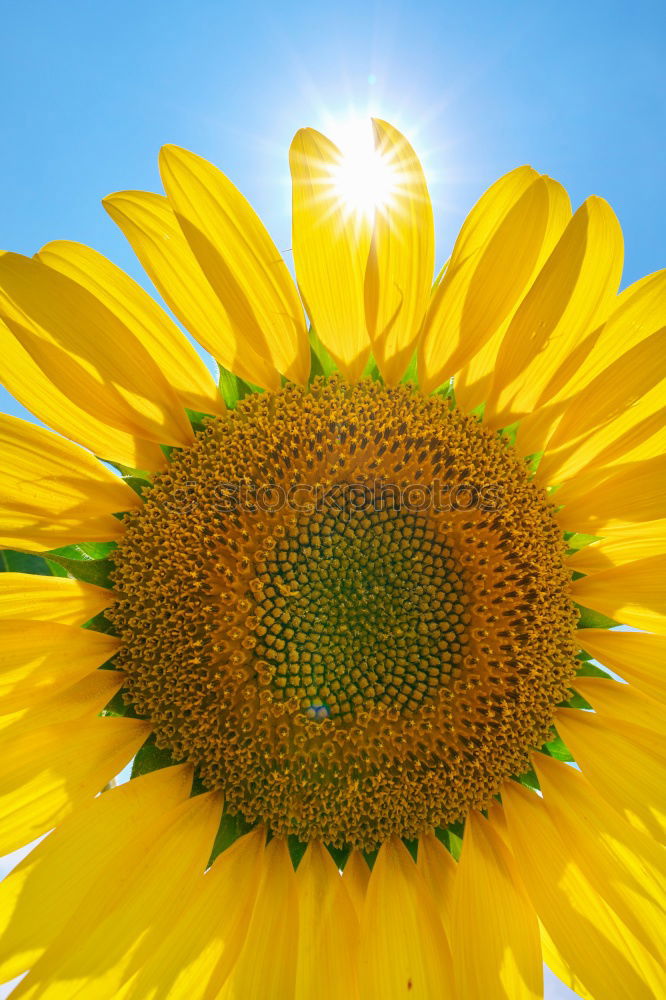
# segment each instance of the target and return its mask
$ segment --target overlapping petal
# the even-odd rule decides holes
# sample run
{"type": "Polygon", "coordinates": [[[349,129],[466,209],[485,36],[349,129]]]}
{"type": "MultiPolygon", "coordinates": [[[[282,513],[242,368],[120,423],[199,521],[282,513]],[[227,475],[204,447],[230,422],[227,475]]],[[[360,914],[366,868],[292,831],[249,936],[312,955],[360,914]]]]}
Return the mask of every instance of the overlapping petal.
{"type": "MultiPolygon", "coordinates": [[[[133,437],[157,444],[183,445],[192,442],[193,435],[185,413],[173,389],[148,351],[111,309],[81,285],[38,260],[8,253],[0,256],[0,314],[18,345],[60,395],[71,398],[83,413],[94,414],[94,420],[133,437]]],[[[43,403],[27,377],[30,368],[11,357],[5,384],[39,416],[43,414],[43,403]]],[[[57,413],[53,427],[96,450],[96,441],[90,440],[75,426],[59,426],[62,414],[57,413]]],[[[119,460],[117,453],[101,452],[101,458],[119,460]]]]}
{"type": "Polygon", "coordinates": [[[371,227],[367,220],[350,212],[342,201],[334,183],[334,174],[341,161],[341,151],[325,136],[313,129],[301,129],[292,140],[289,157],[292,179],[292,241],[297,282],[311,320],[321,342],[350,381],[356,381],[361,375],[371,350],[365,314],[364,284],[371,237],[371,227]]]}
{"type": "Polygon", "coordinates": [[[393,189],[386,204],[376,208],[365,281],[365,303],[367,326],[375,360],[386,383],[395,384],[400,380],[412,355],[430,297],[433,275],[435,251],[433,213],[427,186],[421,165],[412,147],[403,135],[386,122],[375,118],[373,124],[377,154],[393,177],[393,189]]]}
{"type": "Polygon", "coordinates": [[[202,360],[186,338],[154,300],[135,282],[119,268],[100,254],[84,245],[68,241],[56,241],[43,246],[36,258],[81,285],[111,310],[149,352],[179,397],[181,404],[195,411],[206,413],[223,413],[224,406],[214,381],[202,360]]]}
{"type": "Polygon", "coordinates": [[[142,501],[124,482],[86,452],[59,436],[25,421],[8,416],[0,416],[0,543],[6,547],[34,551],[42,551],[77,542],[93,542],[118,539],[124,533],[123,523],[112,514],[138,507],[142,501]]]}

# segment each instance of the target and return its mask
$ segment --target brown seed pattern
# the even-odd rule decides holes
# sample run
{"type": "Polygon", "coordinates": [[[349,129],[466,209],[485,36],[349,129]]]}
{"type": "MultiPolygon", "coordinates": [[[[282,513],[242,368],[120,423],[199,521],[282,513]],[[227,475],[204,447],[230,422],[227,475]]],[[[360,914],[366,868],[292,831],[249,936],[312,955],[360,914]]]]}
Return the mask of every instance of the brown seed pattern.
{"type": "Polygon", "coordinates": [[[503,440],[438,397],[425,398],[409,387],[388,388],[373,381],[351,386],[338,379],[317,379],[308,391],[294,387],[249,397],[228,417],[211,419],[193,446],[173,455],[169,470],[157,477],[144,507],[127,518],[127,533],[115,556],[116,604],[111,614],[124,642],[117,663],[128,675],[128,695],[138,712],[153,720],[159,745],[195,763],[206,786],[224,789],[227,810],[306,840],[319,836],[330,845],[372,848],[394,833],[406,837],[461,819],[469,808],[486,806],[504,779],[527,768],[529,751],[546,739],[557,703],[565,697],[575,670],[575,610],[570,599],[563,542],[546,497],[530,480],[523,463],[503,440]],[[243,484],[249,502],[234,503],[226,484],[243,484]],[[415,502],[415,484],[431,491],[415,502]]]}

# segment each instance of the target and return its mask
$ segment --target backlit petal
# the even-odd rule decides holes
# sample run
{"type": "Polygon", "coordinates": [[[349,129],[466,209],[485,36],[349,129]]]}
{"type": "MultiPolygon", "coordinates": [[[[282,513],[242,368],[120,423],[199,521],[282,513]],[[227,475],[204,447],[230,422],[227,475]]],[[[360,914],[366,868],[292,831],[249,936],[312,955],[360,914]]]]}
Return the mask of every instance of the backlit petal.
{"type": "Polygon", "coordinates": [[[4,854],[30,842],[60,822],[79,803],[91,798],[127,764],[152,731],[150,723],[127,718],[94,718],[84,722],[79,719],[60,723],[56,722],[25,734],[3,749],[3,772],[0,781],[0,813],[4,816],[0,836],[0,854],[4,854]]]}
{"type": "Polygon", "coordinates": [[[176,146],[164,146],[160,154],[160,171],[168,198],[186,238],[202,270],[223,304],[231,326],[240,344],[248,342],[257,354],[270,360],[276,369],[294,382],[306,383],[309,372],[310,353],[302,306],[296,288],[283,259],[261,221],[245,198],[221,171],[202,157],[176,146]]]}
{"type": "Polygon", "coordinates": [[[112,540],[122,537],[124,524],[112,514],[140,506],[142,500],[124,482],[86,452],[59,436],[23,420],[4,415],[0,419],[0,514],[2,521],[0,544],[10,548],[34,551],[42,551],[77,542],[112,540]]]}
{"type": "Polygon", "coordinates": [[[543,991],[542,960],[538,924],[535,911],[524,890],[514,862],[498,834],[479,813],[473,811],[467,816],[462,851],[455,882],[451,942],[455,978],[458,995],[469,1000],[485,1000],[490,996],[512,1000],[523,998],[541,998],[543,991]]]}
{"type": "Polygon", "coordinates": [[[346,376],[353,382],[360,377],[369,354],[370,346],[365,314],[364,285],[370,242],[370,224],[346,210],[335,187],[333,174],[341,159],[340,151],[329,139],[313,129],[300,129],[294,138],[290,150],[290,164],[292,179],[293,251],[298,284],[312,322],[321,341],[346,376]]]}
{"type": "Polygon", "coordinates": [[[102,885],[107,886],[115,878],[117,858],[120,852],[147,831],[152,835],[155,822],[189,794],[191,783],[191,769],[183,765],[159,770],[119,786],[81,806],[31,852],[0,884],[0,980],[13,978],[34,964],[66,924],[87,894],[102,885]]]}
{"type": "MultiPolygon", "coordinates": [[[[469,362],[491,339],[516,311],[544,260],[543,248],[551,249],[570,215],[568,198],[562,188],[549,178],[515,170],[512,175],[515,201],[507,206],[504,187],[496,194],[504,214],[492,212],[496,226],[487,233],[487,241],[477,247],[469,240],[463,244],[468,249],[456,248],[442,280],[434,291],[420,346],[419,371],[425,391],[434,388],[469,362]]],[[[483,197],[490,200],[494,188],[483,197]]]]}
{"type": "Polygon", "coordinates": [[[104,304],[133,334],[152,356],[180,399],[182,405],[196,411],[207,413],[224,413],[224,405],[213,379],[202,360],[186,338],[149,294],[119,268],[100,254],[84,245],[68,241],[54,241],[43,247],[36,258],[80,284],[104,304]]]}
{"type": "Polygon", "coordinates": [[[422,876],[402,842],[397,837],[382,844],[371,874],[361,926],[360,955],[360,997],[380,997],[385,1000],[408,997],[417,1000],[429,1000],[433,997],[453,995],[451,957],[442,925],[422,876]]]}
{"type": "Polygon", "coordinates": [[[163,299],[191,334],[222,366],[245,380],[265,388],[276,389],[280,383],[279,375],[269,359],[260,356],[232,324],[221,302],[201,269],[181,229],[173,209],[166,198],[154,193],[139,191],[122,191],[108,196],[103,202],[108,213],[120,227],[163,299]]]}
{"type": "Polygon", "coordinates": [[[663,634],[666,630],[666,556],[659,555],[618,566],[578,579],[572,583],[571,596],[577,603],[602,613],[623,624],[663,634]]]}
{"type": "Polygon", "coordinates": [[[0,620],[11,619],[27,619],[77,625],[83,624],[113,603],[114,599],[112,592],[96,586],[65,578],[53,578],[37,575],[11,572],[0,574],[0,620]]]}
{"type": "Polygon", "coordinates": [[[605,720],[595,713],[560,708],[556,717],[556,727],[587,779],[608,802],[631,822],[661,841],[666,830],[666,763],[661,752],[661,745],[651,747],[643,737],[645,731],[631,725],[619,724],[617,720],[605,720]]]}
{"type": "Polygon", "coordinates": [[[502,788],[502,801],[507,820],[512,854],[520,863],[521,876],[535,909],[559,953],[593,996],[632,1000],[651,997],[657,1000],[664,990],[663,973],[653,958],[598,894],[553,822],[543,800],[517,783],[509,781],[502,788]]]}
{"type": "Polygon", "coordinates": [[[378,207],[376,211],[365,285],[366,316],[374,357],[386,383],[397,384],[409,363],[430,297],[433,276],[435,247],[433,213],[427,186],[421,165],[412,147],[401,133],[380,119],[373,119],[376,151],[395,177],[394,190],[386,205],[378,207]]]}
{"type": "Polygon", "coordinates": [[[38,260],[5,253],[0,259],[0,313],[20,344],[60,392],[70,396],[79,406],[117,429],[157,443],[184,445],[191,442],[193,435],[182,405],[149,352],[109,308],[82,286],[38,260]]]}
{"type": "Polygon", "coordinates": [[[617,218],[604,200],[594,197],[587,200],[576,212],[513,319],[498,354],[491,402],[497,425],[506,425],[547,402],[561,389],[576,368],[575,349],[582,337],[605,320],[612,309],[621,276],[623,255],[622,233],[617,218]]]}
{"type": "Polygon", "coordinates": [[[576,638],[582,648],[588,653],[632,684],[652,697],[664,701],[666,697],[666,684],[664,680],[664,663],[666,663],[666,637],[658,635],[591,628],[578,630],[576,638]]]}

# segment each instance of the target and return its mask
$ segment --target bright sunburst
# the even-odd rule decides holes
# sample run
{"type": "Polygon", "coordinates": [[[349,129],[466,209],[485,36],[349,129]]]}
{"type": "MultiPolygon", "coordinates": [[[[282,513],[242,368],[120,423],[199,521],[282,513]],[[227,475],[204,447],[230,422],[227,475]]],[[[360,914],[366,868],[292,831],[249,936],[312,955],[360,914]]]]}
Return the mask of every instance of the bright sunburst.
{"type": "Polygon", "coordinates": [[[342,157],[331,169],[331,178],[341,205],[346,213],[371,219],[376,211],[385,211],[394,199],[399,183],[398,165],[383,152],[376,148],[370,118],[352,118],[337,125],[335,138],[342,157]]]}

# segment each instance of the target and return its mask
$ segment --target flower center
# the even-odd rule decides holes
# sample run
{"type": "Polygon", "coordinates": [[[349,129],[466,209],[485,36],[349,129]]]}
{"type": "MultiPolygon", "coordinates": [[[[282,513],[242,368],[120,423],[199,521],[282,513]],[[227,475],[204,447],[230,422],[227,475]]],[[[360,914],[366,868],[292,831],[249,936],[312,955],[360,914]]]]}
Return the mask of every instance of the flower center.
{"type": "Polygon", "coordinates": [[[408,387],[388,388],[370,381],[352,387],[336,379],[317,379],[308,391],[294,388],[249,397],[225,418],[210,419],[192,447],[173,454],[169,471],[157,476],[143,508],[127,518],[127,532],[114,557],[117,602],[111,614],[123,642],[117,665],[128,673],[127,693],[137,712],[152,719],[159,745],[194,763],[205,786],[224,789],[227,810],[305,841],[318,836],[331,845],[373,847],[392,834],[413,838],[429,826],[444,826],[489,803],[504,779],[527,768],[529,751],[547,740],[556,704],[566,697],[575,668],[575,624],[562,538],[545,495],[530,480],[524,465],[506,442],[438,397],[424,398],[408,387]]]}

